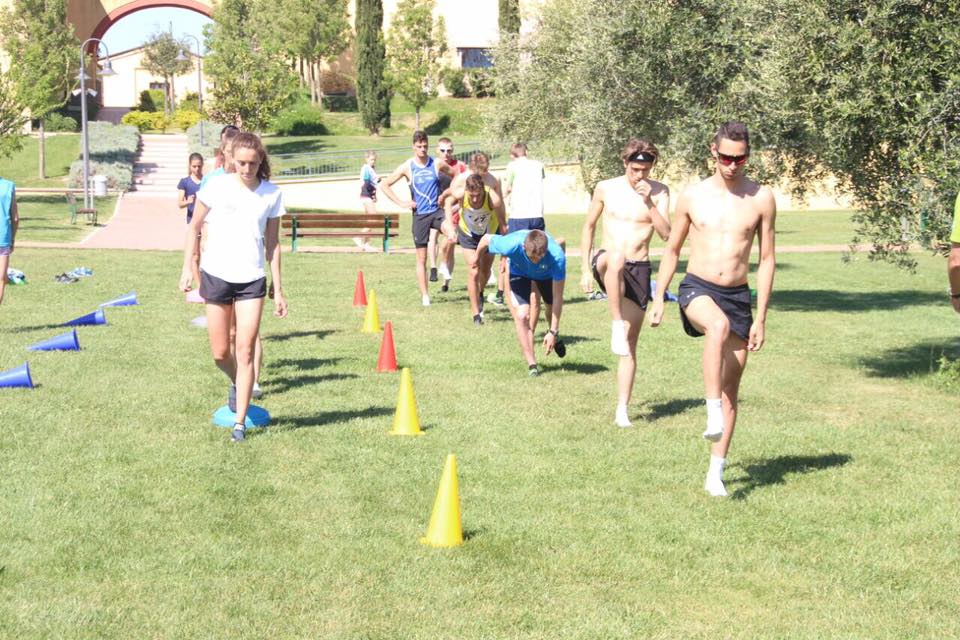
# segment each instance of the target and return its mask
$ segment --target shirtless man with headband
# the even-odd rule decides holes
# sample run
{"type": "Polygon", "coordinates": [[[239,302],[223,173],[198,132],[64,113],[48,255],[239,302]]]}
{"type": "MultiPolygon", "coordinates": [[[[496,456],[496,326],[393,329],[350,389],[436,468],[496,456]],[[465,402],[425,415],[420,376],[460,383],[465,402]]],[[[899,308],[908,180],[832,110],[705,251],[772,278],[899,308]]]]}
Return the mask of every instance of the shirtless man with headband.
{"type": "Polygon", "coordinates": [[[618,399],[614,422],[621,427],[632,427],[627,408],[631,397],[636,368],[636,345],[650,296],[650,279],[649,244],[655,230],[663,240],[669,236],[670,226],[668,219],[670,193],[667,186],[648,177],[659,155],[655,146],[646,140],[630,139],[621,153],[625,175],[597,183],[581,238],[582,272],[581,285],[584,292],[591,292],[593,278],[607,294],[612,321],[611,349],[620,359],[618,370],[618,399]],[[603,237],[600,250],[590,260],[597,221],[603,218],[603,237]]]}
{"type": "MultiPolygon", "coordinates": [[[[716,169],[712,176],[686,189],[679,199],[669,240],[660,265],[657,282],[662,291],[666,290],[676,270],[681,247],[689,234],[690,252],[686,275],[679,285],[679,303],[684,329],[689,336],[705,336],[702,365],[706,396],[707,425],[702,437],[712,442],[710,462],[704,489],[713,496],[727,496],[722,475],[737,417],[738,391],[748,352],[761,350],[765,337],[765,322],[775,271],[775,226],[776,204],[771,190],[747,179],[744,174],[750,151],[747,127],[739,122],[725,122],[717,131],[710,146],[716,169]],[[759,262],[757,273],[757,312],[754,320],[751,309],[751,294],[748,284],[749,261],[754,237],[758,238],[759,262]]],[[[658,295],[651,310],[651,326],[658,326],[663,318],[664,302],[658,295]]]]}

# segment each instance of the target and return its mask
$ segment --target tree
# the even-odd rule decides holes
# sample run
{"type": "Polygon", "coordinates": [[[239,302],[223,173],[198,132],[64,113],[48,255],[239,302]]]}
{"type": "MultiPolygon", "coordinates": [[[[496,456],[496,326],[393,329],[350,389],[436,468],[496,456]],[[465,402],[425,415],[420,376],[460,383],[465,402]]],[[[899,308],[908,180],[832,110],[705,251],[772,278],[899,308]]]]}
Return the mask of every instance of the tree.
{"type": "Polygon", "coordinates": [[[916,261],[907,253],[915,244],[946,254],[954,201],[960,188],[960,30],[957,26],[958,5],[956,1],[881,0],[866,2],[854,0],[780,1],[774,7],[780,21],[771,37],[779,44],[769,52],[769,84],[764,87],[766,111],[784,131],[777,148],[787,167],[800,167],[793,172],[801,179],[818,168],[839,178],[841,188],[852,195],[857,205],[858,239],[872,243],[871,255],[912,269],[916,261]]]}
{"type": "Polygon", "coordinates": [[[176,39],[170,32],[158,32],[151,36],[149,40],[144,44],[144,54],[142,60],[143,67],[149,72],[164,77],[165,89],[164,110],[168,115],[172,113],[175,104],[174,81],[175,77],[189,72],[193,67],[193,63],[189,58],[181,59],[181,54],[186,54],[190,51],[189,42],[176,39]]]}
{"type": "Polygon", "coordinates": [[[372,134],[377,135],[381,128],[388,128],[390,124],[390,97],[384,77],[386,62],[386,51],[382,33],[383,13],[382,0],[357,0],[356,30],[357,34],[357,99],[363,125],[372,134]]]}
{"type": "Polygon", "coordinates": [[[263,25],[268,25],[274,7],[261,0],[224,0],[216,4],[213,13],[213,23],[205,28],[206,47],[209,52],[205,60],[206,69],[214,83],[211,115],[218,121],[235,123],[251,130],[263,130],[277,113],[290,102],[296,88],[296,80],[285,50],[263,25]]]}
{"type": "Polygon", "coordinates": [[[277,8],[269,17],[270,22],[258,27],[259,32],[279,38],[277,46],[285,49],[290,57],[296,60],[301,82],[306,83],[310,90],[312,104],[321,104],[323,92],[322,66],[341,54],[350,43],[350,26],[347,8],[347,0],[280,0],[277,8]]]}
{"type": "Polygon", "coordinates": [[[519,0],[499,0],[499,8],[498,17],[499,29],[501,33],[518,34],[520,30],[521,23],[519,5],[519,0]]]}
{"type": "Polygon", "coordinates": [[[7,73],[0,72],[0,157],[7,157],[22,148],[22,132],[27,119],[23,105],[17,101],[7,73]]]}
{"type": "Polygon", "coordinates": [[[45,138],[44,119],[47,114],[64,104],[76,73],[79,48],[79,43],[67,21],[67,0],[13,0],[12,5],[0,11],[0,30],[3,48],[15,63],[10,65],[9,78],[19,103],[29,111],[31,118],[39,120],[39,178],[45,178],[45,138]]]}
{"type": "Polygon", "coordinates": [[[389,80],[390,88],[414,106],[416,114],[416,128],[420,130],[420,111],[430,98],[436,96],[442,68],[441,59],[446,52],[446,31],[442,17],[435,22],[433,18],[434,0],[401,0],[391,23],[387,41],[389,80]]]}

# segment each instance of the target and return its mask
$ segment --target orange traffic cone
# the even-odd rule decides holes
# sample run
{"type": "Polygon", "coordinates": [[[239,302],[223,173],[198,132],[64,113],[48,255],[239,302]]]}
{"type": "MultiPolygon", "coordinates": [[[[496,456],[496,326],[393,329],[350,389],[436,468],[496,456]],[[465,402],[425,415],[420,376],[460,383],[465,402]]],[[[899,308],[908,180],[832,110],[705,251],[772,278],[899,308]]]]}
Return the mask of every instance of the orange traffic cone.
{"type": "Polygon", "coordinates": [[[463,544],[462,521],[460,507],[458,479],[456,458],[454,454],[450,453],[447,458],[437,493],[431,517],[426,535],[420,539],[421,543],[434,547],[455,547],[463,544]]]}
{"type": "Polygon", "coordinates": [[[358,271],[355,287],[353,302],[353,307],[362,307],[367,305],[367,302],[364,279],[362,271],[358,271]]]}
{"type": "Polygon", "coordinates": [[[378,372],[397,372],[397,362],[392,328],[392,324],[389,320],[384,327],[384,333],[378,359],[377,368],[378,372]]]}

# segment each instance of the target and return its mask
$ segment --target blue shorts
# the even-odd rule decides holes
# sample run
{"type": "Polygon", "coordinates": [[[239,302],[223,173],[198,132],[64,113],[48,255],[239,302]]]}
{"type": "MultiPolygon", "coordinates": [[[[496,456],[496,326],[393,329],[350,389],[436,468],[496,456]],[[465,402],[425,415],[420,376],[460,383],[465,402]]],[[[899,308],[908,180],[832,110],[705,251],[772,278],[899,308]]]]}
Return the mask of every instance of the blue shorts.
{"type": "Polygon", "coordinates": [[[514,306],[520,306],[529,305],[533,285],[535,282],[544,302],[549,305],[553,304],[552,287],[553,280],[534,280],[520,275],[510,274],[510,290],[513,300],[514,306]]]}
{"type": "Polygon", "coordinates": [[[545,232],[545,222],[543,217],[534,217],[532,218],[511,218],[507,220],[507,233],[511,233],[516,231],[537,229],[545,232]]]}

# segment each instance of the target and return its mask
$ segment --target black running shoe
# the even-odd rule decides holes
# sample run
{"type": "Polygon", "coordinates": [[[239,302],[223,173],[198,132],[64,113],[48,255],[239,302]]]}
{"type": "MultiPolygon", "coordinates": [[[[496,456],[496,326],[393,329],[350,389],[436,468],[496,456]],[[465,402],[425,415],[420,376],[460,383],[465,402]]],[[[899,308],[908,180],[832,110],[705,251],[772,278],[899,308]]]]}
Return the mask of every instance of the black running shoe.
{"type": "Polygon", "coordinates": [[[449,291],[449,286],[450,280],[445,280],[444,283],[441,288],[441,292],[445,293],[449,291]]]}
{"type": "Polygon", "coordinates": [[[231,384],[228,391],[228,407],[231,412],[236,413],[236,400],[237,392],[235,384],[231,384]]]}
{"type": "Polygon", "coordinates": [[[566,354],[566,347],[562,340],[557,339],[554,346],[554,350],[559,358],[564,358],[566,354]]]}
{"type": "Polygon", "coordinates": [[[434,268],[430,268],[430,272],[429,279],[430,282],[436,282],[438,281],[438,277],[437,268],[433,267],[434,268]]]}
{"type": "Polygon", "coordinates": [[[231,442],[236,443],[240,443],[245,441],[245,426],[238,423],[234,425],[234,427],[232,431],[231,442]]]}
{"type": "Polygon", "coordinates": [[[478,314],[473,316],[473,322],[475,326],[479,326],[483,325],[483,319],[481,315],[478,314]]]}
{"type": "Polygon", "coordinates": [[[504,293],[502,290],[498,290],[494,299],[494,303],[501,306],[505,304],[504,293]]]}

